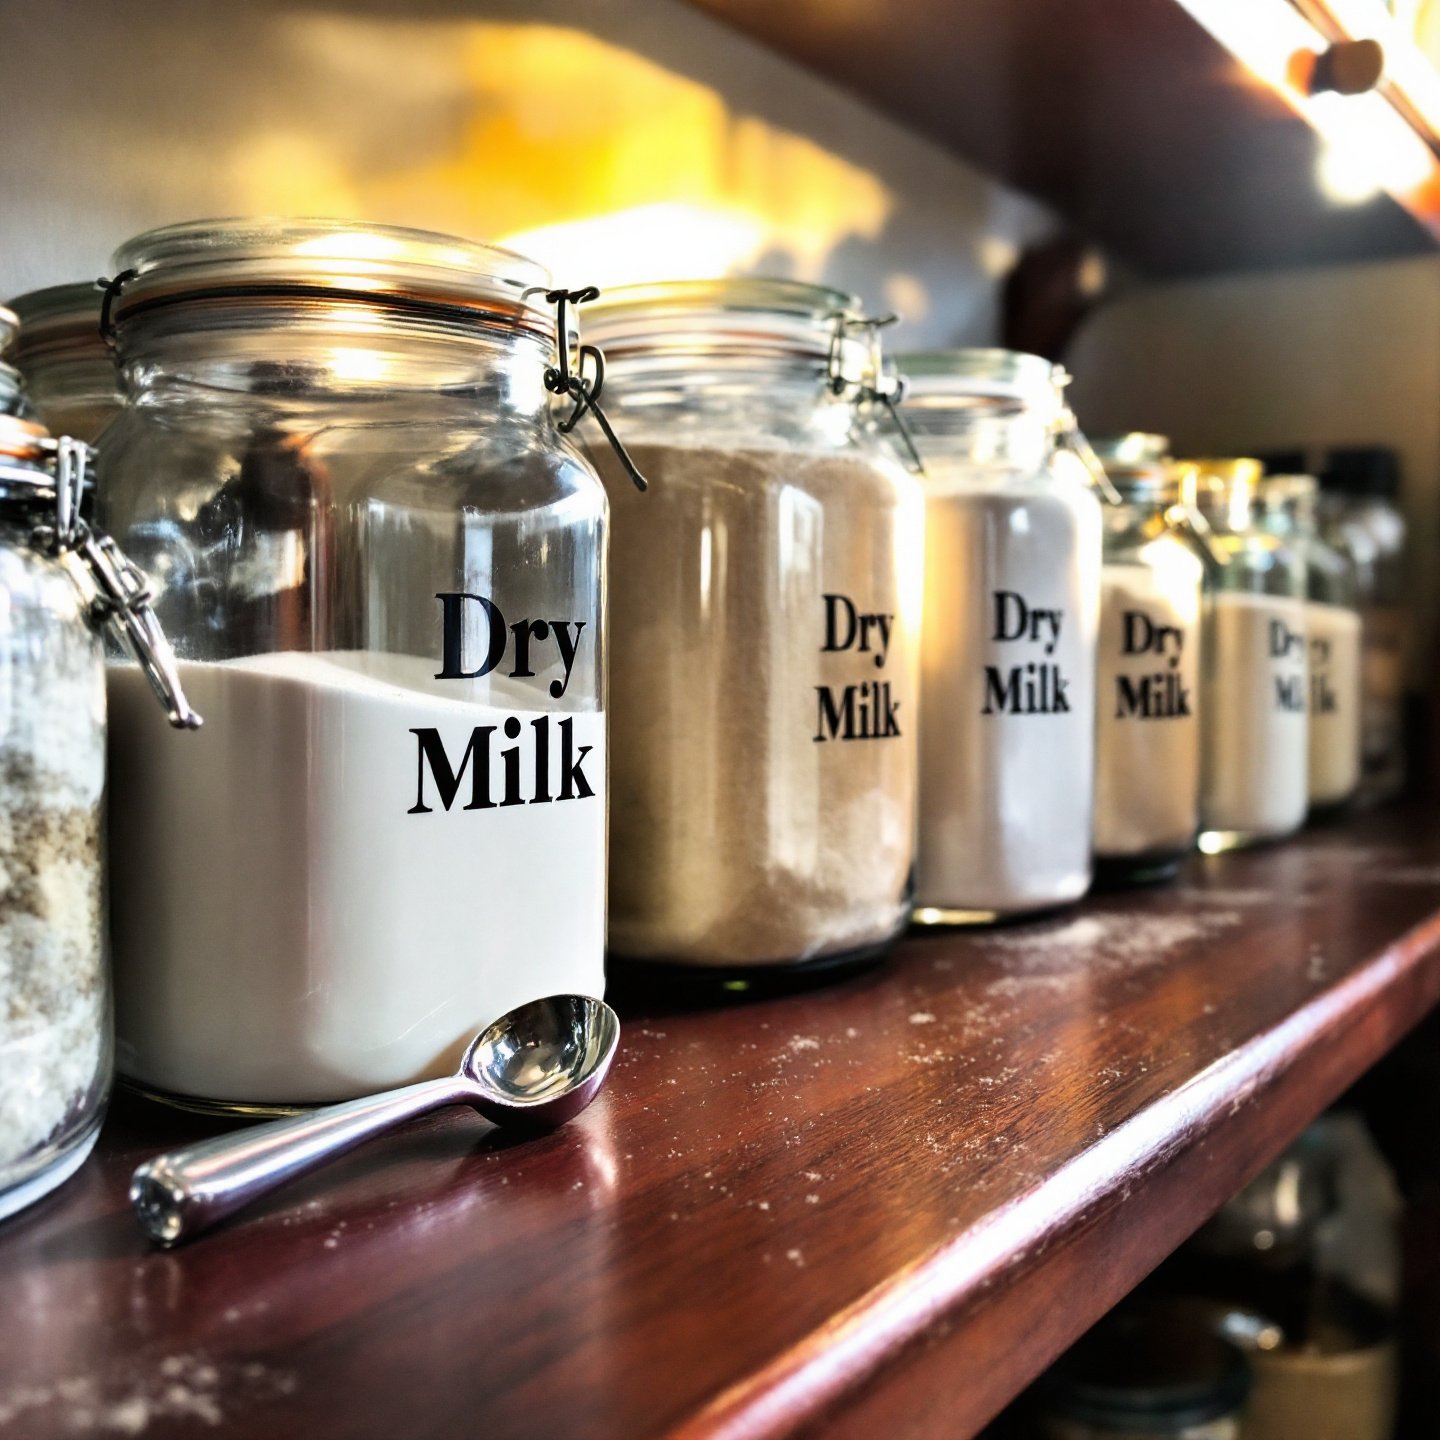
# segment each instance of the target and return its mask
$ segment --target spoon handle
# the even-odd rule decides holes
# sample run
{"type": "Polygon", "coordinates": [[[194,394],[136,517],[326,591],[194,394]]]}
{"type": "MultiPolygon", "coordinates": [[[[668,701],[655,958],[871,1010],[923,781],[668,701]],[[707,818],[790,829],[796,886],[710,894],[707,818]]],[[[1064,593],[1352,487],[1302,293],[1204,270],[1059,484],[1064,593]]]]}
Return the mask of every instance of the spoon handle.
{"type": "Polygon", "coordinates": [[[254,1126],[164,1154],[138,1167],[131,1181],[130,1199],[141,1228],[154,1241],[167,1247],[200,1233],[265,1194],[410,1119],[451,1104],[472,1102],[477,1092],[472,1084],[459,1076],[426,1081],[377,1095],[254,1126]]]}

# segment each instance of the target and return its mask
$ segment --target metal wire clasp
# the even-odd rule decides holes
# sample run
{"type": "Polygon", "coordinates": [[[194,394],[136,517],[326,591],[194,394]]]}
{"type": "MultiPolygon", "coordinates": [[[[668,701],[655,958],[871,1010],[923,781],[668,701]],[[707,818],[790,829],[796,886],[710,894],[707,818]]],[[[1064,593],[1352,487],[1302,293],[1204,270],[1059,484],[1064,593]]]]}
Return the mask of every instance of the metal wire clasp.
{"type": "Polygon", "coordinates": [[[880,331],[898,321],[900,317],[893,313],[870,317],[836,312],[827,367],[830,390],[837,395],[843,395],[853,384],[859,399],[873,401],[883,407],[908,456],[907,466],[914,474],[923,475],[926,471],[912,434],[899,409],[906,392],[906,379],[896,371],[885,367],[880,340],[880,331]],[[845,342],[852,330],[864,331],[867,357],[864,375],[857,379],[846,374],[844,359],[845,342]]]}
{"type": "Polygon", "coordinates": [[[556,289],[545,293],[546,302],[556,307],[556,347],[558,364],[547,367],[543,383],[553,394],[570,396],[575,403],[569,415],[556,424],[561,433],[569,434],[586,412],[592,413],[626,472],[639,491],[646,491],[648,484],[619,439],[598,402],[603,388],[605,370],[603,353],[598,346],[580,343],[578,326],[576,322],[576,346],[573,369],[566,320],[566,305],[578,306],[599,297],[598,287],[590,286],[578,290],[556,289]]]}
{"type": "Polygon", "coordinates": [[[1091,482],[1107,504],[1119,505],[1124,502],[1079,426],[1074,412],[1066,405],[1062,405],[1054,421],[1054,434],[1056,444],[1070,450],[1088,473],[1091,482]]]}
{"type": "Polygon", "coordinates": [[[89,446],[68,436],[44,442],[53,457],[55,504],[53,524],[38,527],[35,540],[56,556],[72,552],[82,560],[97,591],[90,603],[92,622],[126,645],[141,667],[173,726],[184,729],[198,729],[203,721],[185,697],[174,654],[151,607],[147,577],[123,553],[112,538],[94,530],[81,514],[81,503],[92,452],[89,446]]]}

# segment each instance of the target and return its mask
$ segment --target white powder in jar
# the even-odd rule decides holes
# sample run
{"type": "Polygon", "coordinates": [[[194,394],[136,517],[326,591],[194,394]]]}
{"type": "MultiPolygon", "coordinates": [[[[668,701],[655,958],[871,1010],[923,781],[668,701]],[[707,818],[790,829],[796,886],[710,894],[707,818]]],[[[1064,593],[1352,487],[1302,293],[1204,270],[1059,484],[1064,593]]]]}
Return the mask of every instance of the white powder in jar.
{"type": "Polygon", "coordinates": [[[756,967],[839,956],[885,944],[906,924],[913,861],[922,505],[915,481],[858,455],[626,442],[652,488],[639,495],[607,451],[592,451],[612,503],[609,646],[612,741],[610,945],[619,956],[699,967],[756,967]]]}
{"type": "Polygon", "coordinates": [[[64,588],[52,611],[73,633],[38,632],[25,623],[25,608],[6,606],[0,618],[0,1193],[10,1181],[28,1178],[27,1158],[48,1144],[60,1149],[96,1117],[109,1079],[106,1059],[109,1019],[103,936],[100,811],[104,780],[105,700],[99,642],[87,633],[69,578],[57,572],[50,583],[64,588]]]}
{"type": "Polygon", "coordinates": [[[1213,651],[1206,669],[1203,716],[1202,823],[1207,830],[1257,838],[1285,835],[1302,824],[1308,805],[1305,606],[1302,600],[1224,591],[1214,597],[1208,641],[1213,651]]]}
{"type": "Polygon", "coordinates": [[[1103,859],[1174,854],[1189,848],[1198,826],[1200,768],[1201,594],[1198,560],[1171,567],[1134,564],[1110,564],[1103,568],[1100,635],[1098,651],[1095,850],[1103,859]]]}
{"type": "Polygon", "coordinates": [[[273,653],[224,663],[182,663],[181,680],[206,726],[194,735],[172,735],[136,667],[110,667],[112,782],[110,813],[118,1053],[121,1072],[150,1088],[217,1100],[280,1104],[340,1099],[453,1071],[471,1035],[513,1006],[550,993],[603,993],[605,714],[494,707],[437,695],[433,660],[352,653],[273,653]],[[416,730],[435,732],[456,783],[449,809],[416,730]],[[576,762],[590,795],[565,770],[576,762]]]}
{"type": "Polygon", "coordinates": [[[1309,687],[1308,792],[1311,805],[1322,806],[1335,805],[1351,797],[1359,784],[1361,765],[1361,619],[1356,611],[1337,605],[1313,602],[1306,606],[1309,662],[1309,687]]]}
{"type": "Polygon", "coordinates": [[[1092,493],[1078,489],[986,488],[931,461],[927,493],[926,569],[922,683],[920,838],[917,909],[995,914],[1021,913],[1078,899],[1089,886],[1094,768],[1095,680],[1101,549],[1101,514],[1092,493]]]}

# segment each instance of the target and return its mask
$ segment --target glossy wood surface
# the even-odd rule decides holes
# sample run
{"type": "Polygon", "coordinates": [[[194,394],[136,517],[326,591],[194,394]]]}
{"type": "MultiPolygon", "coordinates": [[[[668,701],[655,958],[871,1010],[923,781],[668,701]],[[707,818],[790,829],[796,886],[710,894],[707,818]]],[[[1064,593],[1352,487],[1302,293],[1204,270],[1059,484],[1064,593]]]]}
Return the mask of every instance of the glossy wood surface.
{"type": "Polygon", "coordinates": [[[175,1254],[148,1250],[124,1207],[129,1169],[158,1148],[214,1127],[131,1103],[118,1106],[96,1157],[63,1191],[0,1228],[0,1435],[36,1440],[83,1435],[258,1437],[554,1437],[558,1440],[748,1440],[784,1436],[966,1437],[978,1428],[1440,998],[1440,823],[1406,813],[1365,817],[1265,851],[1194,862],[1176,887],[1093,899],[1065,916],[977,935],[908,939],[886,967],[830,988],[712,1011],[632,1013],[608,1093],[570,1129],[534,1142],[499,1142],[470,1114],[443,1116],[344,1161],[175,1254]]]}
{"type": "MultiPolygon", "coordinates": [[[[1440,235],[1440,201],[1434,185],[1407,195],[1410,212],[1386,197],[1342,205],[1324,196],[1315,178],[1322,145],[1309,125],[1186,13],[1179,0],[906,0],[902,3],[837,3],[831,0],[691,0],[694,4],[827,77],[1003,180],[1047,202],[1086,237],[1144,273],[1173,275],[1372,258],[1433,250],[1440,235]]],[[[1291,13],[1290,0],[1247,0],[1255,39],[1274,29],[1267,21],[1291,13]]]]}

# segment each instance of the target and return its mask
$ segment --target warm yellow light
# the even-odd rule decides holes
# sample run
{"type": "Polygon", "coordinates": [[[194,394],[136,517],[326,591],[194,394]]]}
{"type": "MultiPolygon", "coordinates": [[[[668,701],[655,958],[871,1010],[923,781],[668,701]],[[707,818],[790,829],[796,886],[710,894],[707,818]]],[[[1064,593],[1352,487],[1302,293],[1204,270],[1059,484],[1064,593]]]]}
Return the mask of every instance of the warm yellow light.
{"type": "Polygon", "coordinates": [[[769,229],[759,216],[693,204],[661,202],[508,234],[498,242],[545,264],[556,277],[568,283],[598,284],[601,288],[625,284],[722,275],[744,267],[765,252],[769,229]]]}
{"type": "MultiPolygon", "coordinates": [[[[834,251],[846,242],[879,240],[894,202],[883,179],[806,137],[730,109],[724,95],[687,74],[580,28],[550,22],[385,17],[303,9],[283,22],[285,48],[306,70],[313,93],[384,94],[402,105],[385,145],[358,145],[347,126],[333,126],[320,135],[272,131],[238,135],[234,154],[213,161],[227,171],[237,209],[257,213],[326,214],[412,225],[484,240],[499,240],[546,263],[562,280],[575,285],[719,275],[756,265],[803,279],[821,279],[834,251]]],[[[371,239],[358,244],[354,261],[382,260],[371,239]]]]}

